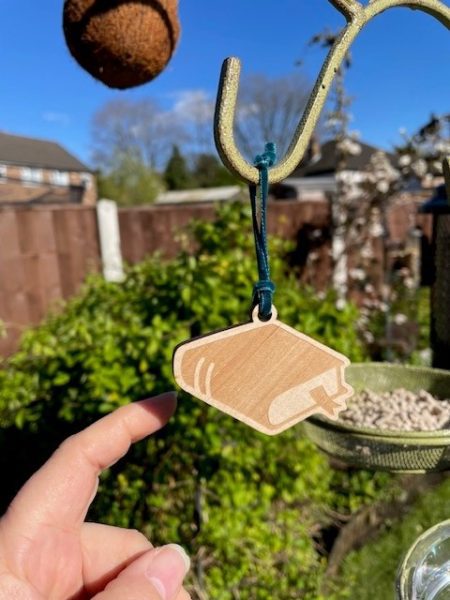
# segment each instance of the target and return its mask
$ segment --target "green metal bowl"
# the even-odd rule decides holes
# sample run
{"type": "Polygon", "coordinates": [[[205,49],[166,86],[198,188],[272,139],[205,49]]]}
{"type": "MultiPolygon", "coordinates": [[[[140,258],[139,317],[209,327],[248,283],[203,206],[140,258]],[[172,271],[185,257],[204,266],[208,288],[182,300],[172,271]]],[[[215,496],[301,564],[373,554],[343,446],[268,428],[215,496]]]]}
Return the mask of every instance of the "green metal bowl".
{"type": "MultiPolygon", "coordinates": [[[[306,434],[321,450],[338,459],[357,467],[375,470],[403,473],[423,473],[450,469],[450,429],[422,432],[402,432],[353,427],[338,421],[331,421],[323,417],[314,416],[308,419],[302,425],[306,434]]],[[[365,389],[377,392],[384,392],[402,388],[412,391],[426,390],[439,399],[450,399],[450,372],[431,368],[415,367],[384,363],[363,363],[350,365],[346,370],[346,379],[357,392],[365,389]]]]}

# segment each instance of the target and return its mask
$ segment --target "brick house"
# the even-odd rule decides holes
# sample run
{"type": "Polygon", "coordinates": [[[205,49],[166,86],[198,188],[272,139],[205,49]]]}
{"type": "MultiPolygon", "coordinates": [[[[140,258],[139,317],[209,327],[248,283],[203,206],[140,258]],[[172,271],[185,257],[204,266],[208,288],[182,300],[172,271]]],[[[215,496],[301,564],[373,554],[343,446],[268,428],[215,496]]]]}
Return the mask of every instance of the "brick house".
{"type": "Polygon", "coordinates": [[[92,170],[55,142],[0,133],[0,205],[23,204],[75,204],[92,205],[96,203],[97,197],[96,179],[92,170]]]}
{"type": "MultiPolygon", "coordinates": [[[[273,194],[281,198],[294,198],[312,201],[316,200],[323,201],[336,191],[336,175],[338,160],[337,141],[329,140],[321,144],[314,141],[311,145],[309,155],[281,185],[279,191],[274,185],[273,194]]],[[[360,153],[355,155],[349,155],[346,160],[346,172],[356,182],[360,181],[372,158],[381,149],[359,141],[360,153]]],[[[398,162],[393,154],[383,151],[393,166],[398,162]]]]}

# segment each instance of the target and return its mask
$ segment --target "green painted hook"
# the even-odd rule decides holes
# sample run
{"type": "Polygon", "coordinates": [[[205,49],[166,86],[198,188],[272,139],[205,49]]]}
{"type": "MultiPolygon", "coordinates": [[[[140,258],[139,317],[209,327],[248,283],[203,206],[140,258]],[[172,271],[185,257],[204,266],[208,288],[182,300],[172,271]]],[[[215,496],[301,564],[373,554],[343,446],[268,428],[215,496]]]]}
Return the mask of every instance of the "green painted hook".
{"type": "MultiPolygon", "coordinates": [[[[347,24],[331,49],[323,66],[311,95],[303,116],[298,125],[286,154],[279,163],[269,170],[269,183],[276,183],[288,177],[296,168],[304,157],[314,130],[316,126],[335,76],[351,45],[363,28],[374,18],[390,8],[403,6],[415,10],[419,10],[429,14],[450,30],[450,8],[438,0],[372,0],[365,6],[354,0],[328,0],[347,18],[347,24]]],[[[223,63],[216,106],[214,131],[217,149],[224,164],[232,173],[247,183],[258,183],[259,173],[255,167],[244,159],[237,147],[233,133],[240,74],[240,61],[236,58],[228,58],[223,63]]],[[[448,174],[447,182],[450,188],[450,172],[446,170],[448,174]]]]}

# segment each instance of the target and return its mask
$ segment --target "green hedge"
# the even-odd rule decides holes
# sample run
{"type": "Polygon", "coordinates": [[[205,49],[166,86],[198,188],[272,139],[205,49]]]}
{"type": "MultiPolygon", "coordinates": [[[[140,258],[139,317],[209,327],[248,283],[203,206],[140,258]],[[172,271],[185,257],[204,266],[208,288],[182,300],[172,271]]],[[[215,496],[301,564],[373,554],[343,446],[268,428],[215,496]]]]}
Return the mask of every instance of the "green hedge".
{"type": "MultiPolygon", "coordinates": [[[[155,543],[174,541],[185,545],[195,560],[191,585],[213,600],[288,598],[318,600],[325,563],[320,546],[320,529],[329,525],[335,512],[349,513],[383,493],[390,477],[378,473],[332,471],[325,457],[316,451],[296,427],[273,439],[262,435],[181,393],[177,415],[161,433],[135,446],[126,458],[103,475],[99,495],[92,508],[90,519],[143,530],[155,543]]],[[[196,253],[183,250],[170,262],[154,256],[129,270],[124,284],[107,283],[98,276],[90,277],[81,293],[39,327],[26,333],[19,350],[0,370],[1,465],[6,483],[1,492],[3,507],[22,480],[42,461],[62,438],[124,403],[174,388],[170,362],[175,345],[189,337],[247,320],[255,266],[249,211],[241,204],[221,206],[215,223],[194,223],[182,242],[196,253]]],[[[355,323],[359,312],[350,304],[338,311],[332,292],[322,298],[300,286],[295,272],[287,266],[286,257],[292,248],[279,238],[271,240],[273,277],[278,287],[275,300],[281,319],[359,361],[364,358],[364,350],[357,338],[355,323]]],[[[344,588],[336,597],[346,598],[344,588]]]]}

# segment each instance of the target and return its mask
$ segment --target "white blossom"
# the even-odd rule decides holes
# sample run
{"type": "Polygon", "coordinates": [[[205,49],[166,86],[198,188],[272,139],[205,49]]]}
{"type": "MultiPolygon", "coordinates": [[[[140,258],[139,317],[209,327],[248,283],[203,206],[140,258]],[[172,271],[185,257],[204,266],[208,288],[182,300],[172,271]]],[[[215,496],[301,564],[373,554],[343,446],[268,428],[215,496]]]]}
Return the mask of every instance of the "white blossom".
{"type": "Polygon", "coordinates": [[[384,194],[388,192],[390,188],[389,182],[385,180],[380,180],[376,185],[376,187],[379,192],[384,194]]]}
{"type": "Polygon", "coordinates": [[[336,309],[341,311],[345,309],[347,304],[345,299],[341,298],[339,298],[336,302],[335,307],[336,305],[336,309]]]}
{"type": "Polygon", "coordinates": [[[398,163],[400,167],[406,167],[410,165],[412,161],[412,159],[410,155],[408,154],[404,154],[399,158],[398,163]]]}
{"type": "Polygon", "coordinates": [[[419,177],[423,177],[427,173],[428,167],[426,162],[424,159],[420,158],[415,161],[412,164],[411,168],[415,175],[419,177]]]}
{"type": "Polygon", "coordinates": [[[337,149],[345,154],[353,155],[357,155],[361,154],[362,149],[360,144],[354,140],[348,137],[347,137],[337,143],[337,149]]]}
{"type": "Polygon", "coordinates": [[[355,280],[361,281],[365,279],[365,274],[364,270],[355,268],[353,269],[351,269],[349,273],[350,277],[354,279],[355,280]]]}
{"type": "Polygon", "coordinates": [[[370,242],[365,244],[364,244],[362,248],[360,253],[362,258],[365,259],[369,259],[373,258],[374,254],[373,248],[370,242]]]}
{"type": "Polygon", "coordinates": [[[439,140],[434,144],[434,148],[436,152],[437,152],[441,155],[449,155],[450,153],[450,140],[439,140]]]}
{"type": "Polygon", "coordinates": [[[436,173],[437,173],[441,174],[443,170],[443,167],[441,162],[437,160],[432,163],[432,167],[436,173]]]}
{"type": "Polygon", "coordinates": [[[406,315],[402,313],[397,313],[394,317],[394,323],[397,325],[404,325],[406,322],[407,324],[408,319],[406,315]]]}
{"type": "Polygon", "coordinates": [[[432,353],[431,348],[427,348],[419,352],[421,360],[421,362],[425,365],[431,366],[432,360],[432,353]]]}
{"type": "Polygon", "coordinates": [[[370,233],[374,238],[378,237],[382,237],[384,233],[384,229],[381,223],[375,221],[370,224],[370,233]]]}
{"type": "Polygon", "coordinates": [[[374,342],[375,338],[372,332],[368,331],[364,331],[363,334],[366,341],[369,344],[374,342]]]}
{"type": "Polygon", "coordinates": [[[327,119],[325,125],[326,127],[331,129],[336,127],[340,125],[340,120],[336,118],[332,117],[331,117],[327,119]]]}

